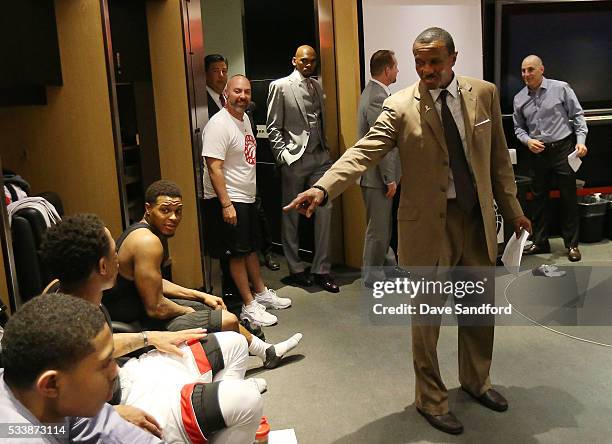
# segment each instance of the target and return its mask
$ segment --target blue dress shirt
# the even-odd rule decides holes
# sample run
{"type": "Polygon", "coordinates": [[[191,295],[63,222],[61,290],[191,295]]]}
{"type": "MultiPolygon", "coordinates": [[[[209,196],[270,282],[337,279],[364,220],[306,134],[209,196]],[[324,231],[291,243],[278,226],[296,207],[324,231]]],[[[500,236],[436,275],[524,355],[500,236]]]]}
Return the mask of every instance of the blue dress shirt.
{"type": "Polygon", "coordinates": [[[544,78],[538,90],[531,91],[525,86],[514,98],[514,109],[513,118],[515,135],[526,146],[529,139],[535,139],[545,143],[555,142],[563,139],[575,132],[578,144],[584,144],[588,131],[583,110],[574,92],[566,82],[544,78]]]}

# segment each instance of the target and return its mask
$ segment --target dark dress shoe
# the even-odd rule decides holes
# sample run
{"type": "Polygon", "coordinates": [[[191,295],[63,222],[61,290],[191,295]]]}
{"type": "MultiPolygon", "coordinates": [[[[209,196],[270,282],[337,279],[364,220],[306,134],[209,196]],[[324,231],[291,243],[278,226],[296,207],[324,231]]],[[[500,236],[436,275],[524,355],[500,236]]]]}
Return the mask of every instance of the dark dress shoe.
{"type": "Polygon", "coordinates": [[[271,253],[267,253],[265,254],[264,255],[264,263],[267,268],[273,271],[277,271],[280,269],[280,265],[275,261],[274,260],[271,253]]]}
{"type": "Polygon", "coordinates": [[[417,411],[435,428],[446,433],[457,435],[463,433],[463,425],[451,411],[443,415],[433,415],[423,411],[418,408],[417,407],[417,411]]]}
{"type": "Polygon", "coordinates": [[[310,276],[304,271],[305,272],[295,273],[290,273],[290,280],[292,284],[304,287],[308,287],[312,285],[312,280],[310,276]]]}
{"type": "Polygon", "coordinates": [[[550,253],[550,245],[546,246],[539,246],[534,243],[528,247],[523,250],[523,255],[545,254],[550,253]]]}
{"type": "Polygon", "coordinates": [[[313,274],[314,282],[319,286],[325,290],[332,293],[338,293],[340,290],[337,284],[333,281],[332,277],[328,274],[313,274]]]}
{"type": "Polygon", "coordinates": [[[500,412],[506,411],[508,408],[508,402],[500,393],[493,389],[488,390],[480,396],[476,396],[462,386],[462,389],[478,402],[484,406],[492,410],[500,412]]]}
{"type": "Polygon", "coordinates": [[[568,249],[568,257],[571,262],[576,262],[581,260],[581,255],[580,251],[577,247],[573,247],[568,249]]]}

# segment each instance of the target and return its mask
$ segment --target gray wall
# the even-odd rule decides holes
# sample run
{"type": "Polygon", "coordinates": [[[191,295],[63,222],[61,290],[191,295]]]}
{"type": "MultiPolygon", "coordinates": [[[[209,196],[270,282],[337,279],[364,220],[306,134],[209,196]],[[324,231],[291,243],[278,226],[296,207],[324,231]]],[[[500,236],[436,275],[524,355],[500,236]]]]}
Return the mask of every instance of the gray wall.
{"type": "Polygon", "coordinates": [[[242,16],[242,0],[205,0],[201,2],[202,14],[205,54],[218,53],[222,54],[229,60],[229,76],[236,74],[245,74],[242,16]]]}

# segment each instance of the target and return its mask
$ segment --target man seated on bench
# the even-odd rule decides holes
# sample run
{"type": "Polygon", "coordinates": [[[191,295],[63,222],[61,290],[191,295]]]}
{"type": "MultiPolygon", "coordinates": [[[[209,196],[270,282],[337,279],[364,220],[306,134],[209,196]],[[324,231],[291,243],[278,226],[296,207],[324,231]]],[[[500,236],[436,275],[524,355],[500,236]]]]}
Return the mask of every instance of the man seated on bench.
{"type": "Polygon", "coordinates": [[[6,428],[4,436],[10,441],[36,443],[49,442],[150,444],[163,442],[154,436],[122,419],[107,402],[111,397],[113,386],[118,374],[118,368],[113,358],[113,342],[111,332],[100,310],[91,304],[71,296],[58,294],[51,296],[39,296],[24,304],[8,321],[2,340],[2,358],[4,369],[0,369],[0,417],[6,428]]]}
{"type": "Polygon", "coordinates": [[[283,342],[272,345],[261,340],[242,327],[235,315],[226,310],[222,299],[199,291],[180,286],[168,280],[170,265],[168,238],[174,236],[182,218],[183,205],[181,191],[174,182],[160,180],[150,185],[145,194],[145,214],[142,220],[126,229],[117,242],[119,269],[116,286],[105,293],[103,301],[113,320],[130,323],[137,321],[146,328],[174,331],[199,327],[206,328],[209,332],[222,331],[236,331],[245,336],[249,345],[249,352],[262,360],[266,368],[276,368],[284,354],[296,347],[303,336],[299,332],[283,342]]]}
{"type": "MultiPolygon", "coordinates": [[[[216,443],[251,443],[261,415],[262,403],[260,394],[267,386],[263,379],[255,378],[244,381],[248,358],[246,338],[234,332],[222,332],[206,336],[202,328],[176,332],[160,332],[156,331],[114,334],[115,350],[112,357],[119,357],[150,344],[158,349],[126,362],[119,371],[120,387],[116,388],[115,400],[125,405],[115,407],[125,418],[170,442],[183,442],[188,436],[195,443],[193,435],[197,430],[188,428],[194,419],[186,416],[189,412],[180,410],[180,404],[186,402],[192,406],[191,414],[196,415],[199,426],[206,438],[216,443]]],[[[89,302],[104,313],[110,326],[110,319],[101,302],[103,291],[114,284],[117,274],[117,260],[114,241],[101,220],[94,214],[79,214],[66,218],[48,231],[41,247],[41,254],[45,263],[58,281],[47,287],[46,292],[58,291],[71,294],[89,302]]]]}

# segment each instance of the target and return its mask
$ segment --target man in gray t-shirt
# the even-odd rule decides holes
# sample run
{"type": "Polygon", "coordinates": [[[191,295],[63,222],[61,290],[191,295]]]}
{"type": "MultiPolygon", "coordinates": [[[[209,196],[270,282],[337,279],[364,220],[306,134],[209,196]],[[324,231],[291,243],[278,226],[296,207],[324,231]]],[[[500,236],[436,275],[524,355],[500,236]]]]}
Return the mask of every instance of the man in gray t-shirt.
{"type": "Polygon", "coordinates": [[[27,303],[9,320],[2,338],[2,361],[5,369],[0,369],[0,439],[22,443],[127,443],[150,444],[163,442],[151,434],[123,420],[106,401],[111,398],[114,381],[118,374],[118,368],[113,357],[113,345],[112,334],[101,311],[95,306],[78,298],[61,294],[36,297],[27,303]]]}

